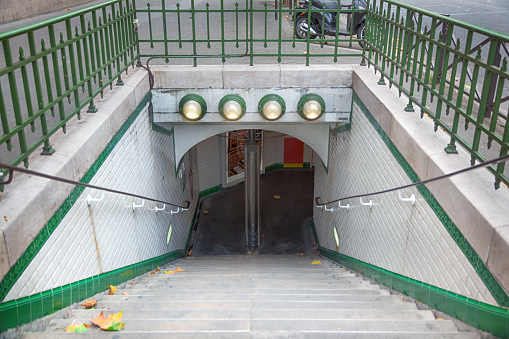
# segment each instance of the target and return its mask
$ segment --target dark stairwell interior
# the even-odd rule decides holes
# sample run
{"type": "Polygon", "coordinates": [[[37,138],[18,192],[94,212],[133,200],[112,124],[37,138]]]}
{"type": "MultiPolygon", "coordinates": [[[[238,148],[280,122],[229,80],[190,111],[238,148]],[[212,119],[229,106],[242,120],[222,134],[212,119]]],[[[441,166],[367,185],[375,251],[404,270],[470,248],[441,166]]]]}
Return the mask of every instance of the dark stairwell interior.
{"type": "MultiPolygon", "coordinates": [[[[312,221],[313,209],[313,170],[301,169],[284,170],[284,169],[261,175],[260,182],[261,232],[261,241],[260,246],[254,254],[297,254],[301,253],[310,254],[314,253],[313,247],[314,241],[308,226],[312,221]]],[[[215,255],[246,254],[248,250],[245,243],[245,226],[244,183],[205,198],[200,211],[199,222],[192,244],[192,255],[215,255]]]]}

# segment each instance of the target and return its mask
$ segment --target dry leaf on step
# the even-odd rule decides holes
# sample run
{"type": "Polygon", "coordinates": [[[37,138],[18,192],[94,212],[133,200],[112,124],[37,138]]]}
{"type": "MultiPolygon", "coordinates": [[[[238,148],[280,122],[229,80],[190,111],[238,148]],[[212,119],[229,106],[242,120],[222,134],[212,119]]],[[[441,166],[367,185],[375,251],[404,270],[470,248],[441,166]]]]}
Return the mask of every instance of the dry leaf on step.
{"type": "Polygon", "coordinates": [[[97,302],[97,300],[96,299],[92,299],[87,301],[80,305],[86,308],[87,309],[93,308],[97,302]]]}
{"type": "Polygon", "coordinates": [[[109,295],[114,295],[114,294],[117,289],[117,287],[112,285],[110,285],[109,290],[109,295]]]}
{"type": "Polygon", "coordinates": [[[69,325],[66,329],[66,332],[88,332],[87,327],[90,327],[90,325],[84,324],[75,324],[70,326],[69,325]]]}
{"type": "Polygon", "coordinates": [[[99,316],[95,318],[92,318],[92,323],[97,326],[104,330],[111,331],[119,331],[124,327],[125,323],[121,323],[121,321],[123,310],[121,312],[108,315],[109,316],[105,317],[102,311],[99,316]]]}

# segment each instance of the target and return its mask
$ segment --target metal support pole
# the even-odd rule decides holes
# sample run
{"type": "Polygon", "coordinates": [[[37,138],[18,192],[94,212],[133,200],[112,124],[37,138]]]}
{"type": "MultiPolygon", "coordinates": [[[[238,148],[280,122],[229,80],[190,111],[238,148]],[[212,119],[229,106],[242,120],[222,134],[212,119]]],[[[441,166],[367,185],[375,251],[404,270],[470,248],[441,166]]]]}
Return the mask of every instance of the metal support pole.
{"type": "Polygon", "coordinates": [[[251,252],[256,250],[259,246],[260,230],[260,204],[259,199],[260,155],[260,146],[255,144],[254,130],[249,130],[249,140],[244,148],[245,174],[245,213],[246,235],[246,245],[251,252]]]}

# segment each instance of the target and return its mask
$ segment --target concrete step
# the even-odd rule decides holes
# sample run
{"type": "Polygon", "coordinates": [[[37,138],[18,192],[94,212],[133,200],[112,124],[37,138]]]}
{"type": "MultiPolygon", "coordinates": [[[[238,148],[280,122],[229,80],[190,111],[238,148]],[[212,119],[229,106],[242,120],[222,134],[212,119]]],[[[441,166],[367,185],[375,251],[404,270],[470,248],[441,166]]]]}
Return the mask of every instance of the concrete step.
{"type": "MultiPolygon", "coordinates": [[[[194,332],[201,331],[205,332],[240,331],[251,331],[251,323],[250,319],[233,319],[153,319],[146,320],[134,319],[125,322],[125,325],[122,331],[157,332],[161,331],[184,332],[194,332]]],[[[59,319],[51,321],[45,332],[60,332],[65,330],[69,323],[68,319],[59,319]]],[[[91,320],[87,323],[91,324],[91,320]]]]}
{"type": "MultiPolygon", "coordinates": [[[[259,294],[272,295],[283,294],[287,295],[300,294],[323,295],[389,295],[389,291],[373,288],[354,288],[346,288],[330,289],[279,289],[255,289],[241,288],[229,290],[227,293],[230,295],[243,294],[250,294],[255,295],[259,294]]],[[[127,292],[130,295],[161,295],[161,292],[152,285],[134,285],[121,290],[116,290],[115,295],[122,295],[123,292],[127,292]]],[[[171,293],[177,295],[196,294],[196,290],[192,289],[180,288],[181,289],[172,288],[171,293]]],[[[225,294],[225,289],[202,288],[199,293],[210,295],[217,294],[225,294]]]]}
{"type": "MultiPolygon", "coordinates": [[[[357,284],[343,284],[339,283],[335,284],[322,284],[318,285],[306,283],[301,284],[297,283],[276,284],[272,287],[271,284],[251,282],[249,283],[238,283],[222,282],[206,284],[207,283],[194,283],[190,281],[189,284],[174,284],[170,282],[166,283],[150,283],[139,285],[142,288],[156,288],[178,290],[184,289],[189,290],[201,290],[206,288],[211,289],[228,290],[248,288],[259,289],[279,289],[302,290],[330,290],[353,289],[380,290],[379,286],[367,283],[357,284]]],[[[127,288],[126,291],[130,291],[127,288]]]]}
{"type": "Polygon", "coordinates": [[[162,309],[186,310],[197,309],[221,310],[258,309],[271,309],[275,310],[286,309],[299,309],[304,311],[308,311],[320,309],[333,309],[337,310],[358,309],[377,309],[389,311],[398,310],[416,310],[416,305],[411,303],[393,302],[389,303],[372,301],[330,301],[332,302],[322,301],[318,302],[314,301],[226,301],[173,301],[169,302],[165,301],[156,301],[148,303],[140,301],[128,300],[130,301],[113,301],[109,300],[100,302],[101,308],[119,309],[162,309]]]}
{"type": "MultiPolygon", "coordinates": [[[[133,319],[225,319],[293,319],[295,320],[302,319],[306,320],[319,319],[339,320],[344,319],[375,319],[382,320],[386,319],[413,320],[423,320],[432,321],[435,319],[431,311],[423,310],[401,310],[390,312],[383,310],[349,309],[351,310],[315,310],[312,312],[304,312],[292,309],[282,310],[206,310],[197,309],[188,310],[132,309],[124,309],[122,318],[124,322],[133,319]]],[[[104,310],[100,309],[88,310],[79,310],[77,309],[70,312],[69,319],[76,319],[76,323],[85,322],[89,322],[92,317],[97,317],[103,310],[105,316],[122,311],[122,309],[116,309],[104,310]]]]}
{"type": "Polygon", "coordinates": [[[99,303],[111,301],[124,301],[128,302],[135,301],[151,302],[156,301],[165,302],[190,301],[194,302],[203,301],[264,301],[268,300],[273,301],[296,301],[307,302],[312,301],[316,302],[323,301],[362,301],[385,302],[394,302],[401,303],[401,297],[393,295],[382,295],[378,296],[368,295],[319,295],[297,294],[260,294],[256,295],[244,294],[176,294],[168,294],[164,294],[148,296],[138,295],[120,295],[106,296],[99,303]]]}
{"type": "MultiPolygon", "coordinates": [[[[96,331],[92,333],[51,333],[51,339],[87,338],[144,339],[186,339],[190,338],[197,339],[214,339],[218,338],[227,339],[243,339],[254,338],[258,339],[271,338],[286,338],[309,339],[321,338],[326,339],[330,338],[333,339],[339,338],[352,339],[373,338],[416,339],[476,339],[480,338],[478,333],[460,332],[442,332],[438,333],[428,332],[391,332],[383,331],[363,332],[331,331],[327,332],[323,331],[302,332],[296,331],[259,331],[255,332],[247,331],[229,331],[211,332],[200,331],[174,332],[170,331],[152,332],[132,332],[124,330],[115,333],[100,331],[96,331]]],[[[23,339],[49,339],[48,333],[28,333],[23,335],[23,339]]]]}
{"type": "MultiPolygon", "coordinates": [[[[167,267],[172,270],[179,266],[186,271],[164,276],[165,268],[136,280],[111,296],[104,295],[93,310],[76,309],[72,311],[67,319],[52,320],[45,333],[26,334],[27,338],[52,338],[69,337],[62,331],[74,321],[88,323],[103,310],[106,315],[123,310],[124,329],[120,332],[108,333],[91,328],[88,336],[100,338],[268,338],[412,338],[455,338],[468,339],[478,337],[476,333],[459,333],[452,321],[436,321],[431,311],[417,310],[415,303],[405,302],[397,295],[390,295],[389,291],[321,258],[322,265],[311,265],[315,257],[290,256],[244,256],[193,257],[173,263],[167,267]]],[[[73,338],[82,337],[87,334],[71,333],[73,338]]]]}

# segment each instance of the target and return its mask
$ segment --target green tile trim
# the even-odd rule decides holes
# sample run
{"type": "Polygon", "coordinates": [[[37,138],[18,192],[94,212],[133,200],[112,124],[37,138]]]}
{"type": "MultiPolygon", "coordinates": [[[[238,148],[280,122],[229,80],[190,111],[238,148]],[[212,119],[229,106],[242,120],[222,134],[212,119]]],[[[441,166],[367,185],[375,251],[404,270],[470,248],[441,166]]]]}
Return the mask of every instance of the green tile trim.
{"type": "MultiPolygon", "coordinates": [[[[429,190],[425,185],[419,185],[417,188],[462,251],[474,268],[498,304],[505,307],[509,307],[509,297],[507,293],[489,270],[478,254],[473,248],[429,190]]],[[[354,91],[353,96],[354,100],[373,126],[393,155],[409,177],[414,183],[421,180],[398,150],[376,120],[371,114],[354,91]]]]}
{"type": "Polygon", "coordinates": [[[202,198],[214,193],[221,191],[222,188],[221,185],[217,185],[217,186],[212,187],[208,189],[204,190],[199,193],[199,198],[202,198]]]}
{"type": "MultiPolygon", "coordinates": [[[[85,187],[76,186],[58,209],[43,227],[22,255],[10,269],[0,283],[0,301],[4,300],[7,294],[14,285],[24,271],[35,257],[50,236],[74,204],[79,198],[85,187]]],[[[148,103],[151,97],[151,92],[148,92],[140,104],[122,126],[89,169],[84,175],[80,181],[88,184],[117,144],[136,119],[143,109],[148,103]]]]}
{"type": "Polygon", "coordinates": [[[323,256],[355,271],[379,283],[430,306],[435,309],[448,314],[472,326],[502,338],[509,338],[509,309],[495,306],[475,300],[399,274],[370,264],[319,246],[319,252],[323,256]]]}
{"type": "Polygon", "coordinates": [[[117,285],[126,281],[132,279],[158,267],[183,257],[183,250],[177,250],[172,252],[128,266],[94,276],[63,286],[25,297],[5,302],[0,304],[0,332],[28,323],[34,320],[53,313],[59,310],[93,296],[108,289],[110,285],[117,285]]]}
{"type": "Polygon", "coordinates": [[[174,134],[174,130],[173,128],[170,130],[156,123],[152,122],[151,126],[153,131],[169,136],[173,136],[174,134]]]}
{"type": "Polygon", "coordinates": [[[289,170],[296,169],[298,170],[304,168],[304,169],[308,169],[311,168],[311,164],[308,162],[304,162],[302,167],[284,167],[284,164],[282,163],[275,163],[271,165],[265,167],[265,173],[267,173],[274,170],[281,169],[289,170]]]}

